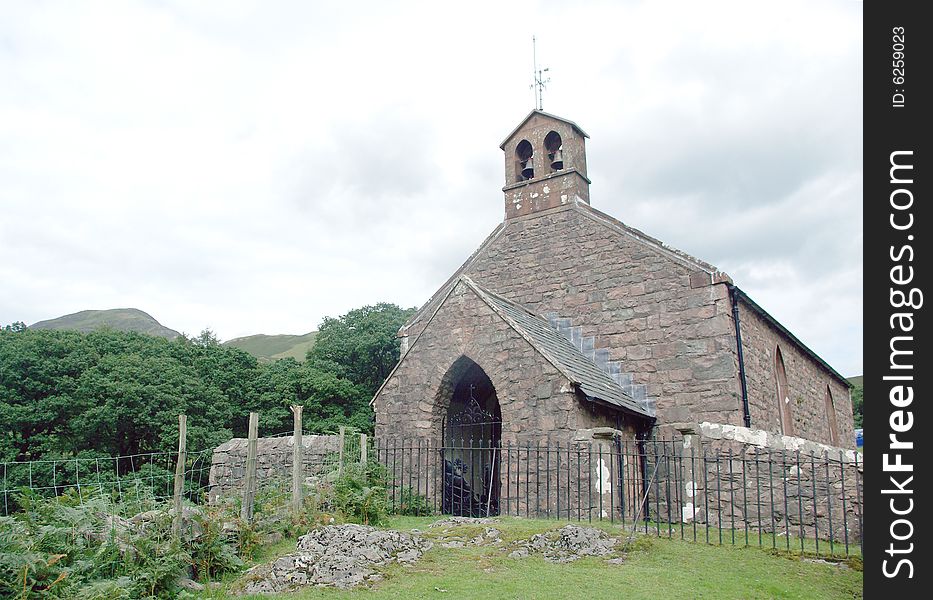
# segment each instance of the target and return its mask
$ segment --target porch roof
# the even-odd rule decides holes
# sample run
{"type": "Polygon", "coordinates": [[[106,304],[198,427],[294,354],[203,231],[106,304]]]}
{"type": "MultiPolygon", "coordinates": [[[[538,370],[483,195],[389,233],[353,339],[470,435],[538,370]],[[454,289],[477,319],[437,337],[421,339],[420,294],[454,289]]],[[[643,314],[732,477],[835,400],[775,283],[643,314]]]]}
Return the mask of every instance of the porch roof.
{"type": "Polygon", "coordinates": [[[560,371],[590,400],[632,413],[640,417],[653,420],[654,416],[629,395],[604,371],[594,362],[588,358],[573,344],[549,325],[548,321],[517,304],[479,286],[468,277],[461,276],[461,281],[469,287],[488,305],[540,353],[560,371]]]}

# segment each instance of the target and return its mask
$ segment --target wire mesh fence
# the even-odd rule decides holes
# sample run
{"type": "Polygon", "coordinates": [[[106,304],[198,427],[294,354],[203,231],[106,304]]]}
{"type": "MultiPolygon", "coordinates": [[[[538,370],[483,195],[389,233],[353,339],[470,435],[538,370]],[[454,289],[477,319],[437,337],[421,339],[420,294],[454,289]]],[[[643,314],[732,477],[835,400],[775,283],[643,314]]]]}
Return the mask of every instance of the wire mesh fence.
{"type": "MultiPolygon", "coordinates": [[[[17,495],[26,490],[34,494],[47,497],[58,496],[70,490],[81,500],[86,496],[100,495],[109,497],[119,503],[166,500],[173,497],[177,453],[157,452],[114,457],[66,458],[31,461],[13,461],[0,463],[0,494],[2,515],[7,515],[19,509],[17,495]]],[[[183,494],[189,501],[198,502],[208,485],[212,450],[187,453],[183,473],[183,494]]]]}
{"type": "Polygon", "coordinates": [[[9,515],[21,509],[21,494],[26,493],[47,498],[71,493],[80,502],[94,496],[106,496],[117,506],[125,506],[127,511],[142,510],[176,499],[175,486],[179,486],[180,498],[190,504],[241,504],[247,500],[257,510],[286,506],[295,500],[296,489],[300,497],[331,473],[338,474],[343,465],[364,460],[372,443],[371,438],[352,430],[341,428],[335,433],[311,434],[304,431],[301,437],[298,469],[294,469],[294,435],[274,435],[255,439],[256,451],[251,464],[248,455],[249,438],[235,438],[215,448],[190,451],[141,453],[114,457],[74,457],[0,463],[0,515],[9,515]],[[184,462],[181,471],[177,469],[179,458],[184,462]]]}

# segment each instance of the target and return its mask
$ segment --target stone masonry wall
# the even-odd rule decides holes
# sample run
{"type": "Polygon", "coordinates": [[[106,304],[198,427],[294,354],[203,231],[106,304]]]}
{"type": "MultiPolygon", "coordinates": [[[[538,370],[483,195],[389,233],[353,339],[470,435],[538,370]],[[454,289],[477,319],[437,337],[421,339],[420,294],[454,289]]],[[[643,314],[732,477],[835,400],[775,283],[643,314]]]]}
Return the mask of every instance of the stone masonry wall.
{"type": "MultiPolygon", "coordinates": [[[[234,438],[217,447],[213,452],[209,478],[209,498],[212,503],[220,498],[227,498],[242,494],[246,470],[247,438],[234,438]]],[[[293,459],[293,436],[283,436],[282,437],[262,438],[257,439],[257,484],[260,489],[272,485],[279,486],[286,492],[290,490],[293,459]]],[[[339,451],[340,435],[304,435],[302,439],[303,455],[302,464],[305,477],[319,476],[335,462],[334,458],[339,451]]]]}
{"type": "Polygon", "coordinates": [[[789,535],[798,545],[800,536],[856,546],[860,541],[863,513],[861,482],[862,460],[854,451],[756,429],[710,423],[669,425],[655,432],[656,439],[670,441],[649,443],[648,469],[653,471],[654,463],[660,465],[649,495],[649,513],[654,520],[703,525],[703,535],[708,525],[716,536],[721,526],[725,536],[743,538],[746,528],[757,544],[758,536],[774,534],[778,548],[785,546],[789,535]]]}
{"type": "MultiPolygon", "coordinates": [[[[648,384],[648,396],[657,398],[658,421],[704,420],[741,424],[742,418],[731,307],[726,284],[714,283],[710,273],[677,258],[677,254],[641,240],[638,233],[583,204],[508,220],[504,229],[473,257],[464,270],[474,281],[541,315],[552,313],[573,319],[573,324],[583,327],[583,336],[596,336],[596,348],[608,348],[611,361],[621,361],[623,371],[633,373],[635,384],[648,384]]],[[[428,316],[424,316],[408,329],[409,340],[414,340],[428,316]]]]}
{"type": "Polygon", "coordinates": [[[763,319],[759,314],[740,302],[740,317],[752,427],[775,432],[781,432],[775,372],[775,353],[779,346],[783,358],[789,392],[793,429],[793,435],[827,444],[831,444],[829,420],[825,402],[827,385],[832,394],[838,433],[837,445],[849,449],[855,449],[853,413],[849,389],[826,369],[800,350],[797,345],[763,319]]]}
{"type": "Polygon", "coordinates": [[[553,439],[567,439],[584,423],[589,426],[593,419],[582,412],[578,400],[565,377],[462,282],[452,290],[450,297],[394,373],[387,380],[375,403],[377,437],[390,439],[419,438],[440,439],[442,420],[446,415],[456,374],[447,371],[463,355],[481,366],[495,387],[502,416],[502,442],[515,444],[553,439]]]}
{"type": "MultiPolygon", "coordinates": [[[[616,412],[579,399],[564,376],[504,321],[467,286],[460,282],[407,356],[386,382],[375,403],[377,444],[409,446],[428,442],[435,448],[440,445],[442,422],[447,413],[452,392],[459,376],[454,366],[463,355],[481,366],[496,390],[502,421],[501,443],[504,453],[510,447],[512,460],[519,460],[519,447],[524,461],[528,447],[563,445],[566,450],[580,436],[579,431],[602,427],[620,428],[625,439],[635,439],[635,423],[616,412]]],[[[504,494],[518,486],[530,485],[530,479],[546,481],[548,468],[556,473],[557,465],[546,465],[546,454],[541,454],[541,461],[532,472],[521,467],[507,473],[503,466],[499,478],[504,494]]],[[[424,484],[423,493],[434,494],[436,464],[433,460],[413,460],[406,467],[395,466],[393,471],[424,484]]],[[[528,509],[523,496],[516,496],[512,509],[528,509]]],[[[584,468],[580,477],[589,477],[584,468]]],[[[577,484],[575,474],[572,483],[577,484]]]]}

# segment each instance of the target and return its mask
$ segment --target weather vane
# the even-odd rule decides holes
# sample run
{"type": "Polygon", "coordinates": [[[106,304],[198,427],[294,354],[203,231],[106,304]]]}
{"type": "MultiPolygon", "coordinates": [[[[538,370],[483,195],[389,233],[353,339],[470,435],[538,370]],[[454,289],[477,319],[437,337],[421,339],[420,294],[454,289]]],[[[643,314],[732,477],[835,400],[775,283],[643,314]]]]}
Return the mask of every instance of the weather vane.
{"type": "Polygon", "coordinates": [[[535,90],[536,104],[537,110],[543,110],[543,92],[546,87],[546,84],[550,82],[550,78],[544,76],[550,69],[544,68],[539,70],[536,59],[536,40],[534,35],[533,37],[533,80],[534,82],[530,87],[535,90]]]}

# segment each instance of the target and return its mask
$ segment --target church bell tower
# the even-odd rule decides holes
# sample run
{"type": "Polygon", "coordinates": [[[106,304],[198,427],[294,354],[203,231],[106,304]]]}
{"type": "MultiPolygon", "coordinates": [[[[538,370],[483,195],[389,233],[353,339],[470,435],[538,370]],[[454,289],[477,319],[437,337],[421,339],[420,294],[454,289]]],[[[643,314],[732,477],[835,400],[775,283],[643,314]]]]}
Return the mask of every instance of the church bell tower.
{"type": "Polygon", "coordinates": [[[589,137],[580,127],[571,121],[534,109],[509,135],[499,147],[504,151],[505,165],[505,218],[509,219],[553,208],[570,203],[583,202],[589,204],[589,180],[586,173],[585,139],[589,137]]]}

